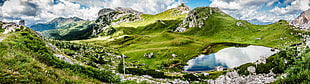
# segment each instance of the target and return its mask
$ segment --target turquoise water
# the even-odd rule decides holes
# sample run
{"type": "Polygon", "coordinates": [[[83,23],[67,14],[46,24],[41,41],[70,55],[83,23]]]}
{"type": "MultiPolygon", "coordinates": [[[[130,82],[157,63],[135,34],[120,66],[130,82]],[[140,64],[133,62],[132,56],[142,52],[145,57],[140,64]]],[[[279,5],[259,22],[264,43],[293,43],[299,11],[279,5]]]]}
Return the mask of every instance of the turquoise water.
{"type": "Polygon", "coordinates": [[[266,47],[262,46],[258,46],[250,45],[251,46],[243,47],[233,47],[225,48],[221,50],[216,53],[213,53],[208,55],[204,55],[202,54],[195,58],[190,60],[187,62],[188,66],[185,66],[184,69],[186,71],[206,71],[215,69],[216,66],[222,66],[226,68],[231,68],[239,66],[246,63],[254,62],[261,58],[262,57],[268,57],[278,52],[278,50],[272,51],[271,52],[271,48],[266,47]]]}

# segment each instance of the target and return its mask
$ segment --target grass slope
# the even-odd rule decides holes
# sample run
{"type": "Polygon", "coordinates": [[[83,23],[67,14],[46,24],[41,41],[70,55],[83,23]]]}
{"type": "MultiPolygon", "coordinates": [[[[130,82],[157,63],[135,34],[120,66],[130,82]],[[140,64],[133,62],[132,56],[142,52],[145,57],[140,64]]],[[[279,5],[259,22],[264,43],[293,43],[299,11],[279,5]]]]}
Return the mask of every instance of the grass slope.
{"type": "Polygon", "coordinates": [[[108,71],[104,70],[100,70],[96,68],[81,65],[77,64],[71,64],[62,60],[58,59],[57,57],[53,56],[54,52],[59,54],[59,52],[54,51],[49,47],[47,47],[44,41],[33,31],[28,28],[22,29],[21,30],[4,35],[0,31],[0,37],[5,36],[7,37],[0,43],[0,84],[21,83],[45,83],[50,84],[50,83],[54,84],[63,83],[78,83],[82,84],[86,83],[88,84],[108,82],[117,82],[119,81],[118,77],[114,74],[108,71]]]}
{"type": "MultiPolygon", "coordinates": [[[[210,17],[204,21],[204,24],[202,28],[190,28],[186,31],[181,33],[172,31],[182,23],[182,18],[186,17],[183,15],[179,15],[176,17],[171,17],[172,12],[173,11],[169,10],[162,13],[155,15],[141,15],[146,19],[142,21],[127,23],[121,23],[120,25],[114,26],[117,32],[110,36],[95,38],[96,39],[83,40],[77,41],[79,42],[111,47],[119,48],[121,52],[128,56],[127,60],[128,64],[132,64],[134,66],[127,66],[130,67],[135,67],[137,66],[141,68],[152,69],[173,70],[180,71],[182,66],[190,59],[196,57],[206,47],[212,44],[217,43],[227,43],[240,44],[257,45],[280,48],[284,45],[289,45],[301,42],[299,37],[293,32],[295,32],[287,22],[282,20],[278,22],[272,24],[266,25],[254,25],[242,20],[237,20],[230,16],[221,12],[214,11],[210,17]],[[154,57],[150,58],[144,57],[144,53],[154,53],[154,57]],[[236,23],[239,22],[243,24],[242,26],[237,26],[236,23]],[[172,57],[172,54],[176,54],[178,57],[172,57]],[[166,20],[165,17],[170,17],[166,20]],[[144,66],[138,66],[142,64],[144,66]]],[[[220,46],[212,48],[212,53],[229,46],[225,45],[220,46]]],[[[210,11],[199,11],[203,13],[207,13],[210,11]]],[[[199,8],[193,10],[200,10],[199,8]]]]}

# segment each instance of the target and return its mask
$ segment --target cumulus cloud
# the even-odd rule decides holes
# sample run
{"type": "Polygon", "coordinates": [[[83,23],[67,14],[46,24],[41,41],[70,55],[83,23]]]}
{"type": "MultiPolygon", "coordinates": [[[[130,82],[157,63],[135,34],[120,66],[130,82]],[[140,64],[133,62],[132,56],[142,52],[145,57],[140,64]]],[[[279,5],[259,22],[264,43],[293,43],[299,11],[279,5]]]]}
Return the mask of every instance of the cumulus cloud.
{"type": "Polygon", "coordinates": [[[54,0],[9,0],[5,2],[1,8],[2,8],[2,15],[3,21],[14,21],[20,19],[24,19],[28,25],[34,24],[35,23],[46,22],[58,17],[73,17],[75,16],[80,17],[84,19],[95,19],[97,12],[102,8],[96,7],[91,7],[87,9],[81,9],[80,7],[81,5],[80,4],[76,4],[68,1],[62,0],[60,0],[58,1],[62,3],[54,4],[54,0]]]}
{"type": "Polygon", "coordinates": [[[275,13],[279,15],[284,14],[293,14],[299,11],[305,11],[310,8],[309,4],[310,6],[310,1],[308,0],[297,0],[292,2],[291,1],[291,5],[284,8],[275,7],[275,8],[269,11],[275,13]]]}
{"type": "Polygon", "coordinates": [[[185,0],[139,0],[141,1],[133,0],[67,0],[71,2],[76,2],[84,5],[91,6],[97,6],[101,7],[110,8],[123,7],[132,8],[139,11],[149,14],[155,14],[163,11],[170,8],[175,7],[181,4],[181,3],[187,1],[185,0]]]}
{"type": "Polygon", "coordinates": [[[213,2],[209,5],[212,7],[218,7],[222,9],[223,11],[236,18],[239,19],[251,21],[258,21],[262,23],[267,22],[265,23],[275,22],[282,19],[284,20],[288,20],[290,21],[297,17],[301,12],[306,10],[310,8],[309,5],[310,5],[309,0],[285,0],[282,2],[281,2],[278,0],[271,0],[273,1],[267,0],[210,0],[213,2]]]}
{"type": "Polygon", "coordinates": [[[176,6],[181,4],[185,0],[143,0],[139,1],[133,0],[6,0],[1,7],[1,16],[0,16],[3,21],[13,21],[17,20],[22,19],[26,20],[26,24],[29,25],[33,25],[31,24],[46,22],[58,17],[75,17],[73,16],[79,17],[83,19],[93,20],[97,18],[97,13],[100,9],[105,8],[127,7],[132,8],[139,11],[150,14],[155,14],[176,6]]]}

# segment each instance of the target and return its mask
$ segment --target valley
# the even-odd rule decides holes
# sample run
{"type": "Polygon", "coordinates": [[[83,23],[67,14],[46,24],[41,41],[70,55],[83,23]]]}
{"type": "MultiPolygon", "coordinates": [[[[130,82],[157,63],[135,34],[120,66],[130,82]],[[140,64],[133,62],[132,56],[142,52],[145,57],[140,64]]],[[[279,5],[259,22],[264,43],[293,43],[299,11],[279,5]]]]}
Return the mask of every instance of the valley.
{"type": "Polygon", "coordinates": [[[5,22],[1,22],[0,37],[0,66],[4,66],[0,70],[0,83],[76,83],[80,84],[91,83],[115,83],[119,84],[152,83],[208,83],[212,84],[217,83],[309,83],[309,61],[310,49],[307,45],[309,33],[307,30],[300,30],[286,20],[280,20],[274,23],[266,25],[258,25],[252,24],[244,20],[238,20],[227,14],[217,7],[199,7],[191,9],[184,4],[179,5],[179,6],[154,15],[143,13],[130,8],[124,8],[118,7],[114,9],[104,8],[98,12],[98,18],[94,21],[83,20],[77,17],[65,18],[60,17],[46,23],[35,24],[29,28],[25,26],[14,24],[17,26],[11,28],[4,26],[5,22]],[[196,57],[197,63],[193,62],[196,57]],[[191,71],[190,68],[197,69],[191,71]],[[206,66],[211,69],[206,69],[206,66]]]}

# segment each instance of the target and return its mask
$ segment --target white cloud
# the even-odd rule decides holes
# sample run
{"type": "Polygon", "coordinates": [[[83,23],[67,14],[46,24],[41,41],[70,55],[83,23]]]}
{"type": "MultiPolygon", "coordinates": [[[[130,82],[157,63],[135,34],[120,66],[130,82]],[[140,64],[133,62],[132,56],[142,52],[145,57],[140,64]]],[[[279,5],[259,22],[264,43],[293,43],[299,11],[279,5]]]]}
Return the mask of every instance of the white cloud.
{"type": "Polygon", "coordinates": [[[275,3],[279,1],[278,0],[274,0],[272,1],[267,3],[266,6],[269,7],[275,3]]]}
{"type": "Polygon", "coordinates": [[[104,0],[105,3],[103,3],[104,6],[110,8],[123,7],[132,8],[136,10],[141,11],[145,13],[151,14],[155,14],[163,11],[170,8],[175,7],[178,5],[179,5],[185,0],[177,0],[179,1],[173,0],[138,0],[140,1],[134,0],[104,0]]]}
{"type": "Polygon", "coordinates": [[[285,20],[292,20],[299,15],[300,12],[303,11],[307,10],[309,8],[309,0],[286,0],[282,3],[279,3],[279,0],[271,0],[273,1],[267,0],[210,0],[213,2],[209,5],[212,7],[218,7],[222,9],[223,11],[236,18],[244,20],[257,20],[261,22],[275,22],[282,19],[285,20]],[[266,9],[266,7],[272,7],[273,4],[284,4],[289,6],[283,7],[276,7],[271,9],[266,9]],[[291,3],[291,5],[287,5],[290,3],[291,3]],[[266,6],[265,8],[262,6],[266,6]]]}
{"type": "Polygon", "coordinates": [[[288,14],[293,12],[294,13],[296,11],[305,11],[310,8],[309,4],[310,6],[310,1],[308,0],[297,0],[292,2],[291,1],[291,5],[284,8],[275,7],[274,9],[270,10],[270,12],[273,12],[279,14],[288,14]]]}
{"type": "Polygon", "coordinates": [[[58,17],[72,17],[76,16],[85,19],[93,20],[97,18],[97,14],[99,10],[103,8],[103,7],[108,8],[125,7],[132,8],[139,11],[150,14],[155,14],[163,11],[170,8],[175,7],[181,4],[184,0],[143,0],[139,1],[135,0],[58,0],[58,4],[54,4],[54,0],[8,0],[3,4],[1,13],[4,18],[3,21],[10,21],[18,19],[22,19],[26,20],[26,25],[30,25],[35,23],[46,22],[58,17]]]}

